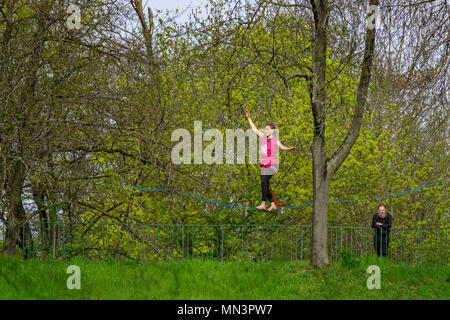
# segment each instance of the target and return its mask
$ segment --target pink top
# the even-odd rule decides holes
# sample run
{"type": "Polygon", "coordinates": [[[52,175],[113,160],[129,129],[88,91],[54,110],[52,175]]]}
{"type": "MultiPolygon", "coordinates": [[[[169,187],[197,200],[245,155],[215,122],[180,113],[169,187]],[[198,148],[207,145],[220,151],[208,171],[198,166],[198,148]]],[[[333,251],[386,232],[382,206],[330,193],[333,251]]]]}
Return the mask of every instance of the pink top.
{"type": "Polygon", "coordinates": [[[276,155],[277,153],[277,144],[278,140],[277,138],[273,138],[269,141],[267,141],[267,135],[263,135],[260,147],[261,153],[261,159],[260,164],[268,166],[270,166],[277,163],[276,155]]]}

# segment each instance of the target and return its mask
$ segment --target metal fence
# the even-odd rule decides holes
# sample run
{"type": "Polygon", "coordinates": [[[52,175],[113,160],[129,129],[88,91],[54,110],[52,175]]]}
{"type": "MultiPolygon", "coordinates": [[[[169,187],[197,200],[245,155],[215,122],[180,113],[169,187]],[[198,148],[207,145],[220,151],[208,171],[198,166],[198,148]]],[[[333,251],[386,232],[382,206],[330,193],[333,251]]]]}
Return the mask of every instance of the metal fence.
{"type": "MultiPolygon", "coordinates": [[[[309,260],[311,252],[312,227],[304,225],[188,225],[85,223],[30,223],[26,226],[22,225],[21,239],[18,254],[25,258],[61,258],[65,260],[77,257],[104,260],[114,259],[129,260],[145,263],[155,261],[172,260],[183,261],[187,259],[212,259],[220,261],[250,261],[257,262],[297,260],[309,260]]],[[[413,264],[428,264],[449,265],[450,254],[448,237],[450,228],[391,228],[389,237],[379,238],[380,246],[386,245],[388,258],[395,262],[413,264]]],[[[374,229],[367,227],[352,227],[328,226],[328,248],[330,261],[337,261],[344,250],[356,257],[375,254],[374,229]]]]}

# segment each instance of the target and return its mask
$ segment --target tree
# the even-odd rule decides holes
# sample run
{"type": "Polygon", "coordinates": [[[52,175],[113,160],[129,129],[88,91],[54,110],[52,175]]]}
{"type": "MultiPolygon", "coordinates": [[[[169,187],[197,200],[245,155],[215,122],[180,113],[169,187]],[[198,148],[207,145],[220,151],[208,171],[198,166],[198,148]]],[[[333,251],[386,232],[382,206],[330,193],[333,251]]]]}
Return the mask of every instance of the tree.
{"type": "MultiPolygon", "coordinates": [[[[55,162],[62,162],[73,168],[92,155],[83,151],[106,142],[100,139],[112,120],[104,115],[108,113],[96,107],[106,105],[105,101],[112,101],[113,88],[99,76],[102,65],[114,64],[119,57],[117,44],[112,50],[105,49],[115,38],[105,36],[106,30],[111,30],[112,18],[120,9],[112,4],[109,13],[94,11],[104,5],[94,1],[80,2],[82,26],[81,30],[71,30],[65,25],[68,18],[67,8],[52,0],[31,1],[2,1],[0,9],[1,55],[0,101],[2,105],[0,112],[0,146],[2,186],[0,209],[2,222],[6,226],[5,243],[2,251],[8,255],[15,255],[17,245],[23,248],[25,242],[31,238],[30,222],[36,215],[44,222],[51,221],[51,211],[62,203],[74,202],[72,197],[86,196],[86,190],[71,192],[65,188],[65,184],[53,178],[50,170],[42,170],[45,166],[52,167],[55,162]],[[33,199],[37,208],[31,211],[24,208],[24,198],[33,199]]],[[[67,207],[66,216],[70,219],[77,215],[73,208],[67,207]]],[[[80,174],[89,172],[89,168],[83,167],[80,174]]],[[[39,232],[47,233],[45,229],[39,232]]]]}
{"type": "MultiPolygon", "coordinates": [[[[325,133],[326,121],[327,95],[326,91],[327,49],[328,22],[330,13],[330,3],[325,0],[316,1],[310,0],[314,18],[313,58],[312,75],[309,83],[312,113],[314,118],[314,136],[312,145],[313,163],[314,207],[312,250],[312,261],[313,265],[321,267],[329,264],[327,242],[328,225],[327,227],[329,188],[331,180],[348,155],[359,134],[363,117],[367,102],[367,98],[373,62],[373,57],[375,46],[375,35],[376,29],[367,27],[365,41],[364,57],[361,66],[361,73],[358,87],[353,119],[343,142],[337,151],[328,159],[326,155],[325,133]]],[[[378,6],[378,0],[370,0],[369,6],[378,6]]]]}

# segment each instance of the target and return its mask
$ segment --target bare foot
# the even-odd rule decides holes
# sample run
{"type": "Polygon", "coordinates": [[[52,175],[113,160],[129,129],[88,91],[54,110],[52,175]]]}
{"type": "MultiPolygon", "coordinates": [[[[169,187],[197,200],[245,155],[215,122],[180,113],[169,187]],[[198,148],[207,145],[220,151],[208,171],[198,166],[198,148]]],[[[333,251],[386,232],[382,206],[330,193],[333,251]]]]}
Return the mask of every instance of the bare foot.
{"type": "Polygon", "coordinates": [[[256,209],[260,209],[261,210],[265,209],[265,203],[264,203],[260,204],[260,205],[256,207],[256,209]]]}
{"type": "Polygon", "coordinates": [[[268,208],[268,211],[271,211],[276,209],[276,206],[274,204],[270,204],[272,205],[268,208]]]}

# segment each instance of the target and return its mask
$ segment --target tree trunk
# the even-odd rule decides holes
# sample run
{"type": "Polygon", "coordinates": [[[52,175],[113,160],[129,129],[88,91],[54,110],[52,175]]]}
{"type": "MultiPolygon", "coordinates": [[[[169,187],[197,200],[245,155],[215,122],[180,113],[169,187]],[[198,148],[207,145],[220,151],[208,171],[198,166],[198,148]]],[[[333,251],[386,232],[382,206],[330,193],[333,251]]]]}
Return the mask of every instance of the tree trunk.
{"type": "Polygon", "coordinates": [[[312,150],[313,154],[313,180],[314,202],[314,209],[312,231],[312,239],[311,262],[316,267],[322,267],[328,265],[329,261],[328,256],[327,243],[328,227],[327,223],[328,205],[328,196],[330,180],[328,179],[327,172],[327,167],[325,151],[325,142],[323,136],[318,136],[314,138],[312,150]]]}
{"type": "Polygon", "coordinates": [[[6,226],[6,230],[4,243],[3,250],[3,255],[10,256],[14,256],[16,253],[16,248],[18,236],[18,230],[17,226],[12,223],[8,222],[6,226]]]}
{"type": "Polygon", "coordinates": [[[24,214],[24,210],[21,198],[22,188],[25,177],[25,166],[21,160],[14,160],[15,162],[10,176],[8,180],[7,193],[6,191],[7,201],[7,214],[6,227],[7,231],[5,237],[5,243],[3,248],[3,252],[5,255],[12,256],[16,254],[16,245],[18,244],[20,232],[19,232],[24,214]]]}
{"type": "Polygon", "coordinates": [[[314,124],[314,134],[312,147],[313,165],[313,187],[314,191],[313,232],[311,262],[316,267],[322,267],[328,265],[327,234],[327,209],[329,180],[328,178],[325,139],[325,131],[327,94],[325,89],[326,77],[326,58],[328,17],[329,13],[328,2],[324,0],[316,2],[312,1],[314,16],[314,31],[313,72],[312,83],[309,88],[314,124]]]}

